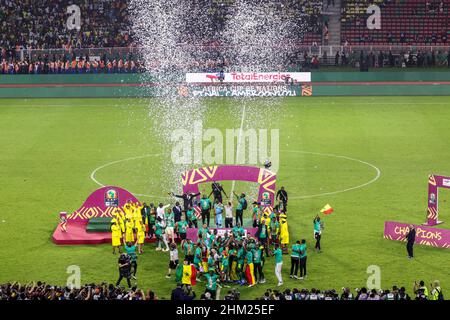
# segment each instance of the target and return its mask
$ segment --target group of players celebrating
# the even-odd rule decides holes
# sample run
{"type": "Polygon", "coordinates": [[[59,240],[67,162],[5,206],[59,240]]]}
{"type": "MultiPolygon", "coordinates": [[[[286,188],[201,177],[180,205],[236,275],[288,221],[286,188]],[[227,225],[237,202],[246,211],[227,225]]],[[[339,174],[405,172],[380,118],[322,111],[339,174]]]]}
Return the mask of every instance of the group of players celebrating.
{"type": "MultiPolygon", "coordinates": [[[[283,284],[281,273],[283,254],[288,254],[289,236],[287,220],[287,192],[282,188],[277,194],[277,203],[275,207],[265,206],[255,200],[251,205],[252,225],[256,233],[251,236],[243,226],[243,216],[247,206],[246,194],[237,195],[237,204],[235,212],[235,219],[233,219],[233,207],[230,201],[223,205],[222,200],[222,193],[226,194],[221,185],[213,182],[211,194],[202,194],[199,203],[195,202],[199,194],[186,193],[181,195],[169,194],[183,200],[183,208],[178,201],[171,209],[169,204],[165,205],[161,203],[157,206],[137,203],[129,201],[121,208],[115,209],[111,223],[113,254],[117,251],[121,254],[122,241],[126,253],[122,253],[119,259],[119,269],[120,275],[117,286],[124,277],[130,286],[130,277],[136,278],[137,262],[137,252],[142,255],[145,239],[156,237],[156,250],[170,253],[169,267],[166,277],[171,278],[171,272],[175,270],[176,280],[179,285],[192,286],[198,281],[206,280],[206,290],[214,297],[219,283],[224,284],[237,283],[251,287],[258,283],[265,283],[264,270],[265,258],[275,256],[275,273],[279,285],[283,284]],[[210,211],[214,213],[216,228],[210,228],[210,211]],[[188,228],[197,228],[196,232],[187,239],[188,228]],[[184,253],[183,262],[179,263],[179,248],[184,253]],[[222,216],[225,212],[225,229],[222,229],[222,216]],[[210,200],[210,195],[214,195],[214,201],[210,200]]],[[[293,246],[291,254],[292,258],[306,257],[306,245],[302,246],[298,243],[293,246]]],[[[297,271],[295,267],[295,278],[297,271]]]]}

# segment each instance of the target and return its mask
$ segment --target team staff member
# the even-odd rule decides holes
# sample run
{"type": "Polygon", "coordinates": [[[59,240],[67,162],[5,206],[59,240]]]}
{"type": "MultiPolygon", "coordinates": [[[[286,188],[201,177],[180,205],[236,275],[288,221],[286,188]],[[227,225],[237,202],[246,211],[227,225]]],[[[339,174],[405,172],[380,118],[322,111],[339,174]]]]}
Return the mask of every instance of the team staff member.
{"type": "Polygon", "coordinates": [[[410,229],[407,235],[406,234],[407,243],[406,247],[407,249],[408,259],[412,259],[414,257],[413,252],[413,247],[415,242],[416,234],[416,230],[414,225],[410,225],[410,229]]]}
{"type": "MultiPolygon", "coordinates": [[[[172,209],[172,211],[174,215],[174,220],[175,224],[180,221],[181,221],[182,213],[182,208],[179,202],[177,201],[172,209]]],[[[179,237],[178,231],[177,233],[177,237],[179,237]]]]}
{"type": "Polygon", "coordinates": [[[153,238],[156,221],[156,208],[155,208],[153,203],[151,203],[150,206],[150,211],[147,221],[148,219],[148,235],[149,239],[151,239],[153,238]]]}
{"type": "Polygon", "coordinates": [[[183,247],[184,243],[186,240],[186,236],[187,232],[188,224],[186,221],[184,216],[182,216],[180,221],[177,222],[176,225],[177,232],[181,240],[181,247],[183,247]]]}
{"type": "Polygon", "coordinates": [[[168,194],[175,197],[183,199],[183,209],[186,213],[189,207],[193,207],[193,199],[201,194],[199,193],[196,194],[192,193],[184,193],[181,195],[176,195],[172,192],[168,194]]]}
{"type": "Polygon", "coordinates": [[[136,280],[137,266],[137,260],[136,249],[138,242],[137,240],[134,244],[130,242],[124,244],[125,251],[130,258],[130,275],[131,273],[131,269],[133,269],[133,274],[132,276],[134,280],[136,280]]]}
{"type": "Polygon", "coordinates": [[[306,271],[307,253],[307,249],[306,240],[304,239],[302,239],[300,247],[299,246],[300,252],[300,280],[301,280],[307,277],[306,271]]]}
{"type": "Polygon", "coordinates": [[[145,224],[147,219],[150,214],[150,207],[144,202],[142,207],[141,210],[141,215],[143,223],[145,224]]]}
{"type": "Polygon", "coordinates": [[[283,253],[279,245],[280,244],[275,244],[274,257],[275,255],[275,274],[278,280],[278,286],[282,286],[283,285],[282,274],[283,256],[282,258],[283,253]]]}
{"type": "Polygon", "coordinates": [[[296,243],[292,246],[291,257],[291,263],[290,278],[293,278],[298,279],[298,271],[300,256],[300,241],[296,241],[296,243]]]}
{"type": "Polygon", "coordinates": [[[277,193],[276,199],[281,202],[283,206],[282,211],[285,213],[287,210],[288,199],[288,195],[283,185],[280,190],[277,193]]]}
{"type": "Polygon", "coordinates": [[[239,196],[234,192],[233,192],[236,197],[237,197],[238,201],[238,203],[236,209],[236,224],[239,222],[242,227],[243,225],[243,213],[247,208],[247,202],[245,198],[245,194],[243,193],[239,196]]]}
{"type": "Polygon", "coordinates": [[[207,196],[206,194],[203,194],[202,198],[200,199],[200,203],[202,220],[202,224],[205,224],[205,220],[208,228],[209,227],[210,221],[210,212],[212,205],[211,201],[207,196]]]}
{"type": "Polygon", "coordinates": [[[128,286],[131,288],[131,259],[127,254],[123,253],[122,253],[119,258],[118,262],[119,270],[119,278],[117,282],[116,281],[116,286],[119,286],[122,279],[125,278],[127,281],[128,286]]]}
{"type": "Polygon", "coordinates": [[[321,222],[319,215],[317,215],[313,221],[314,229],[314,237],[316,241],[315,248],[318,252],[321,252],[321,243],[320,245],[322,229],[321,222]]]}

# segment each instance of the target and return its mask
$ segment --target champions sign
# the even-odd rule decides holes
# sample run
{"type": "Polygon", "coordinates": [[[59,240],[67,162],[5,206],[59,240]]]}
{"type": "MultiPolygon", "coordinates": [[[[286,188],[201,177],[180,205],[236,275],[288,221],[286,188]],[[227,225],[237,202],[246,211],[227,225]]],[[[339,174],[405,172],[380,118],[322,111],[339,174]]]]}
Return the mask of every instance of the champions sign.
{"type": "MultiPolygon", "coordinates": [[[[450,229],[442,229],[434,228],[426,226],[416,226],[416,236],[415,243],[430,246],[450,249],[450,229]]],[[[384,231],[384,238],[391,240],[402,241],[406,241],[406,236],[409,231],[409,224],[390,221],[386,221],[384,231]]]]}
{"type": "Polygon", "coordinates": [[[229,73],[186,73],[186,83],[212,83],[216,82],[227,83],[278,83],[292,80],[295,82],[311,82],[311,73],[307,72],[233,72],[229,73]]]}

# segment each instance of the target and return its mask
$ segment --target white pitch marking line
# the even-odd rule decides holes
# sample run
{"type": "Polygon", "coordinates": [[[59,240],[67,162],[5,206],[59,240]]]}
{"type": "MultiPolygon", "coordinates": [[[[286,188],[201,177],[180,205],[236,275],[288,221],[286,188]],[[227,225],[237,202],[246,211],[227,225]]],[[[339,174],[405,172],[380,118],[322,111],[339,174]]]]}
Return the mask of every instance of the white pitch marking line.
{"type": "MultiPolygon", "coordinates": [[[[96,179],[95,176],[98,171],[112,165],[123,162],[134,160],[141,159],[153,156],[159,156],[163,154],[149,154],[147,155],[132,157],[123,159],[110,162],[98,167],[91,172],[90,178],[97,184],[102,187],[105,187],[105,185],[96,179]]],[[[156,198],[154,197],[165,198],[170,198],[172,197],[164,196],[157,196],[153,195],[141,194],[131,192],[133,195],[138,196],[156,198]]]]}
{"type": "MultiPolygon", "coordinates": [[[[300,153],[340,158],[361,163],[366,165],[372,168],[376,171],[376,176],[368,182],[352,187],[341,190],[310,195],[300,196],[291,196],[290,199],[305,199],[324,196],[337,194],[357,189],[362,188],[373,183],[379,179],[381,175],[381,170],[374,165],[368,162],[361,160],[345,156],[338,155],[304,151],[296,150],[280,150],[281,152],[300,153]]],[[[110,162],[98,167],[99,168],[94,169],[90,176],[91,180],[92,180],[97,184],[102,187],[106,186],[98,181],[95,177],[96,173],[100,170],[107,167],[118,163],[145,158],[153,156],[159,156],[163,154],[149,154],[147,155],[127,158],[110,162]]],[[[160,196],[136,193],[130,192],[136,196],[155,198],[173,198],[166,196],[160,196]]]]}
{"type": "Polygon", "coordinates": [[[374,165],[368,162],[361,160],[345,156],[338,155],[313,152],[302,151],[296,150],[279,150],[283,152],[300,153],[311,154],[316,155],[340,158],[361,163],[366,165],[372,168],[376,171],[376,176],[368,182],[352,187],[344,189],[331,192],[328,192],[317,194],[301,196],[293,196],[289,198],[293,199],[304,199],[324,196],[327,195],[332,195],[341,193],[357,189],[362,188],[373,183],[379,179],[381,175],[381,170],[374,165]]]}

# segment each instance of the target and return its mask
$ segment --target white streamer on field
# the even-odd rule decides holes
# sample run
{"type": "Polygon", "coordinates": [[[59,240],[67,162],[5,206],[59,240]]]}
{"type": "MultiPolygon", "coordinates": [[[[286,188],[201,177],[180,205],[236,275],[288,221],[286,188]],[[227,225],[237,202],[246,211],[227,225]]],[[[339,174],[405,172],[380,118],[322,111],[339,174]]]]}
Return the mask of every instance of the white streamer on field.
{"type": "Polygon", "coordinates": [[[153,81],[159,84],[157,91],[158,98],[152,100],[149,106],[149,117],[155,124],[155,130],[158,136],[153,138],[160,139],[163,150],[155,150],[155,152],[166,154],[165,164],[162,169],[164,177],[161,188],[167,190],[180,191],[181,173],[189,168],[185,165],[175,164],[170,160],[171,140],[171,134],[174,130],[182,128],[189,130],[194,122],[201,121],[204,117],[205,108],[199,99],[189,98],[180,98],[175,84],[183,80],[185,74],[192,66],[195,60],[191,50],[187,50],[181,43],[189,39],[189,29],[196,19],[206,19],[206,15],[202,12],[200,7],[196,7],[188,1],[160,0],[131,0],[130,7],[132,18],[134,35],[142,49],[141,55],[146,68],[150,73],[153,81]]]}
{"type": "MultiPolygon", "coordinates": [[[[156,138],[161,140],[162,150],[154,150],[154,152],[171,155],[171,133],[176,129],[191,129],[193,123],[208,118],[207,110],[202,102],[201,98],[180,97],[174,84],[184,82],[185,72],[195,72],[201,67],[207,67],[209,62],[225,61],[225,71],[286,71],[290,60],[294,57],[293,39],[298,38],[307,27],[307,23],[302,23],[302,17],[295,8],[284,7],[279,1],[257,0],[235,0],[232,4],[228,1],[222,4],[212,1],[170,0],[130,0],[130,12],[133,25],[134,39],[142,49],[141,55],[146,69],[151,73],[152,81],[158,83],[158,98],[152,100],[149,106],[149,117],[155,124],[156,138]],[[225,45],[213,54],[198,45],[213,40],[218,40],[225,45]],[[219,19],[213,12],[225,13],[219,19]]],[[[282,121],[280,98],[267,98],[261,99],[237,98],[229,115],[236,127],[240,124],[242,106],[246,108],[245,124],[241,127],[245,130],[249,128],[277,128],[276,118],[282,121]]],[[[167,190],[180,191],[180,173],[193,166],[174,164],[167,155],[163,169],[164,179],[160,188],[167,190]]],[[[257,194],[257,186],[250,193],[257,194]]],[[[260,159],[261,164],[266,159],[260,159]]]]}

